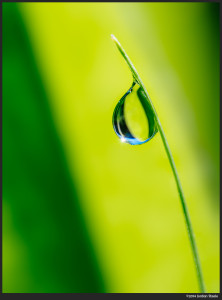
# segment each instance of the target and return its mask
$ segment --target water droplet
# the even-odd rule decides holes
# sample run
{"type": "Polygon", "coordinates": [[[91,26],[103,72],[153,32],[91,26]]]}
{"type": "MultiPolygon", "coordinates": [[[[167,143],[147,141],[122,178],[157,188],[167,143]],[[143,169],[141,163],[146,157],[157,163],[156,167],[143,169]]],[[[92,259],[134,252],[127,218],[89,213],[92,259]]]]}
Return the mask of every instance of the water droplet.
{"type": "Polygon", "coordinates": [[[143,90],[135,81],[131,87],[120,100],[117,104],[114,111],[113,116],[113,126],[116,133],[123,143],[124,142],[128,143],[132,145],[137,145],[142,144],[148,141],[155,136],[158,130],[154,115],[149,103],[143,90]]]}

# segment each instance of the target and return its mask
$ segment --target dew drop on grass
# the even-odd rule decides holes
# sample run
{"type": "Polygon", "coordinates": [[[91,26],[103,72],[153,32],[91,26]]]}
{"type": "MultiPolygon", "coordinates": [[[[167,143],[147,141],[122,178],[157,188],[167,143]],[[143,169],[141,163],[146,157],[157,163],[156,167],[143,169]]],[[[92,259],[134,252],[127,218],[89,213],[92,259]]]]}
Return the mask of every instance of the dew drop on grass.
{"type": "Polygon", "coordinates": [[[119,138],[124,142],[128,143],[132,145],[137,145],[142,144],[150,140],[156,134],[158,130],[154,115],[149,103],[143,90],[135,81],[131,87],[124,95],[117,104],[114,110],[113,117],[113,126],[116,133],[119,138]]]}

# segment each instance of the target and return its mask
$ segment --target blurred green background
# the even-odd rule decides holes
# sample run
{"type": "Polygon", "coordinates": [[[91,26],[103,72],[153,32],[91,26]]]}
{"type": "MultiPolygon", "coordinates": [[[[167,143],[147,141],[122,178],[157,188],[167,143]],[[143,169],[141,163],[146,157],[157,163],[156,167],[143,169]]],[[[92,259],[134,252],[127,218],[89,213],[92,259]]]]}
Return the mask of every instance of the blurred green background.
{"type": "Polygon", "coordinates": [[[118,101],[129,88],[132,82],[130,71],[110,38],[111,33],[116,35],[135,65],[146,86],[163,126],[180,175],[192,221],[206,284],[207,292],[219,292],[219,3],[3,3],[3,292],[99,292],[125,293],[199,292],[193,260],[181,207],[174,180],[159,134],[146,144],[139,146],[132,146],[120,142],[112,129],[112,113],[118,101]]]}

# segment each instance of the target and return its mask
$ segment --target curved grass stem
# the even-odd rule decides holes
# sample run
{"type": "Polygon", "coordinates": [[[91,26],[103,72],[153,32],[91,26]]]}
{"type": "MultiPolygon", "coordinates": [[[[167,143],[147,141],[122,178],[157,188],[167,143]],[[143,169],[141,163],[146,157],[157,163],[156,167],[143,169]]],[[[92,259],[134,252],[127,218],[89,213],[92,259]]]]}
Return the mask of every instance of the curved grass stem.
{"type": "Polygon", "coordinates": [[[191,223],[187,206],[182,188],[178,174],[172,154],[165,135],[163,128],[156,112],[149,95],[139,75],[131,61],[123,48],[119,42],[114,35],[111,35],[112,40],[114,41],[118,49],[122,55],[129,67],[132,73],[134,79],[142,88],[153,111],[156,120],[163,144],[173,172],[177,187],[177,188],[181,202],[183,212],[185,219],[187,229],[190,243],[192,251],[198,279],[199,287],[201,293],[205,293],[205,287],[198,253],[194,234],[191,223]]]}

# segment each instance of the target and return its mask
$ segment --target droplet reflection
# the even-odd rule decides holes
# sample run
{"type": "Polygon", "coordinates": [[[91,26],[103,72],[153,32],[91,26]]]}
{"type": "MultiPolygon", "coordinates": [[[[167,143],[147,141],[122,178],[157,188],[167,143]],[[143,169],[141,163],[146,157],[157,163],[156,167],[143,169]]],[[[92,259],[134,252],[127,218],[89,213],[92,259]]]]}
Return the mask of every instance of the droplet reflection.
{"type": "Polygon", "coordinates": [[[124,142],[128,143],[132,145],[137,145],[142,144],[148,141],[154,137],[158,130],[154,115],[149,103],[143,90],[135,81],[131,87],[120,100],[117,104],[114,110],[113,117],[113,126],[116,133],[123,143],[124,142]]]}

